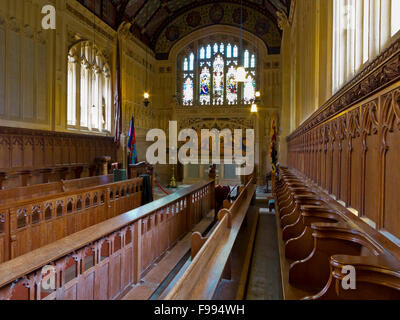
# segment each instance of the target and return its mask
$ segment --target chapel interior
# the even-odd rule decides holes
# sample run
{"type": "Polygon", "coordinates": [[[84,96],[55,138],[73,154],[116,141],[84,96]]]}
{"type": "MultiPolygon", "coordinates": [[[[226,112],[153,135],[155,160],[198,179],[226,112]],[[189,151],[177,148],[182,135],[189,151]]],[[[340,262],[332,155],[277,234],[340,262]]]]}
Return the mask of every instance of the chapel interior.
{"type": "Polygon", "coordinates": [[[400,0],[0,0],[0,300],[400,300],[400,73],[400,0]]]}

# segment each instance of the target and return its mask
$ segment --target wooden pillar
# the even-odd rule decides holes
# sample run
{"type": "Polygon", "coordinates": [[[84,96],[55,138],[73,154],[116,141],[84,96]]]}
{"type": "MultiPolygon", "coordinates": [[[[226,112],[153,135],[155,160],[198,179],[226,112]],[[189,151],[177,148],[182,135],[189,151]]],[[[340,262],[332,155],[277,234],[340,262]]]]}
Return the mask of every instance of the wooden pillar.
{"type": "Polygon", "coordinates": [[[141,219],[135,223],[134,228],[134,238],[133,236],[134,246],[133,252],[134,258],[134,272],[133,283],[135,284],[139,283],[141,279],[142,259],[142,226],[143,220],[141,219]]]}
{"type": "Polygon", "coordinates": [[[1,172],[0,175],[0,190],[4,190],[5,188],[4,183],[8,178],[8,174],[5,172],[1,172]]]}

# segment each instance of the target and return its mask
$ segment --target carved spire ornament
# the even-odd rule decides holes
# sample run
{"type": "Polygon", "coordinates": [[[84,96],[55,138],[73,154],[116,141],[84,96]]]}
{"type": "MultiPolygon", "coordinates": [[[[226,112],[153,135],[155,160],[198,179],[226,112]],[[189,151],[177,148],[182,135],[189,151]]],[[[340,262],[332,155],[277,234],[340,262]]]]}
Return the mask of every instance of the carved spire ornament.
{"type": "Polygon", "coordinates": [[[283,10],[279,10],[276,12],[278,20],[278,24],[279,28],[283,31],[290,26],[290,24],[288,18],[286,14],[283,10]]]}

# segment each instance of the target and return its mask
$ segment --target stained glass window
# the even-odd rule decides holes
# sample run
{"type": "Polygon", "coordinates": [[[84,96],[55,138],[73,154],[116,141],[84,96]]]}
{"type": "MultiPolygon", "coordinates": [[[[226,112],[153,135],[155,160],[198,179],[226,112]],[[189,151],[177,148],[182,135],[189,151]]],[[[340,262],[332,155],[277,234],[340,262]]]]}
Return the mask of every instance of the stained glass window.
{"type": "Polygon", "coordinates": [[[224,89],[224,66],[225,68],[223,57],[219,55],[215,58],[213,65],[213,104],[216,105],[222,105],[223,103],[224,89]]]}
{"type": "Polygon", "coordinates": [[[247,49],[244,54],[244,66],[245,68],[249,68],[249,52],[247,49]]]}
{"type": "Polygon", "coordinates": [[[245,104],[249,104],[253,102],[255,98],[255,79],[251,76],[249,75],[246,82],[244,84],[244,102],[245,104]]]}
{"type": "Polygon", "coordinates": [[[256,66],[256,64],[255,55],[252,55],[251,60],[251,68],[255,68],[256,66]]]}
{"type": "Polygon", "coordinates": [[[215,43],[214,46],[214,54],[218,53],[219,47],[217,43],[215,43]]]}
{"type": "Polygon", "coordinates": [[[206,58],[209,59],[211,58],[211,45],[208,45],[207,48],[206,58]]]}
{"type": "Polygon", "coordinates": [[[192,71],[194,70],[194,55],[192,52],[189,59],[189,70],[192,71]]]}
{"type": "Polygon", "coordinates": [[[188,60],[186,57],[184,61],[184,65],[183,69],[184,71],[188,71],[188,60]]]}
{"type": "Polygon", "coordinates": [[[236,58],[238,57],[238,48],[236,44],[233,49],[233,57],[236,58]]]}
{"type": "Polygon", "coordinates": [[[236,69],[233,65],[228,69],[227,76],[227,90],[226,95],[227,103],[228,105],[232,105],[237,103],[238,91],[238,87],[236,81],[235,82],[236,69]]]}
{"type": "Polygon", "coordinates": [[[203,46],[200,50],[200,59],[205,59],[205,50],[203,46]]]}
{"type": "Polygon", "coordinates": [[[193,85],[193,81],[191,77],[189,77],[185,80],[183,90],[183,104],[186,106],[193,105],[193,101],[194,95],[193,91],[194,87],[193,85]]]}
{"type": "Polygon", "coordinates": [[[211,101],[210,89],[211,81],[211,77],[210,70],[206,67],[204,67],[201,72],[200,77],[200,105],[209,105],[211,101]]]}
{"type": "Polygon", "coordinates": [[[228,44],[227,47],[227,58],[231,58],[232,56],[232,48],[231,44],[228,44]]]}
{"type": "Polygon", "coordinates": [[[215,42],[208,44],[201,44],[198,48],[197,54],[192,52],[184,55],[181,61],[182,65],[181,70],[180,85],[182,92],[181,104],[187,106],[191,106],[196,104],[203,105],[227,105],[250,104],[254,101],[256,88],[256,57],[254,51],[248,48],[242,51],[239,47],[238,42],[233,43],[215,42]],[[244,66],[249,77],[249,82],[243,83],[235,82],[236,70],[239,65],[244,66]]]}

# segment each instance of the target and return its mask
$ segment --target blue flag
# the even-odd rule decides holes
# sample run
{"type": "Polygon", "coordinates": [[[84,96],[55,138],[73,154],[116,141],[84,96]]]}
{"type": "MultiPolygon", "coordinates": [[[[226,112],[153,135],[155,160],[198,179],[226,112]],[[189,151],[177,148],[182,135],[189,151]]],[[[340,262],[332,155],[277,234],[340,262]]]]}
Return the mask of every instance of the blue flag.
{"type": "Polygon", "coordinates": [[[129,164],[135,164],[138,162],[137,157],[136,139],[135,132],[134,122],[134,118],[132,115],[132,117],[129,128],[129,139],[128,143],[129,155],[129,164]]]}

